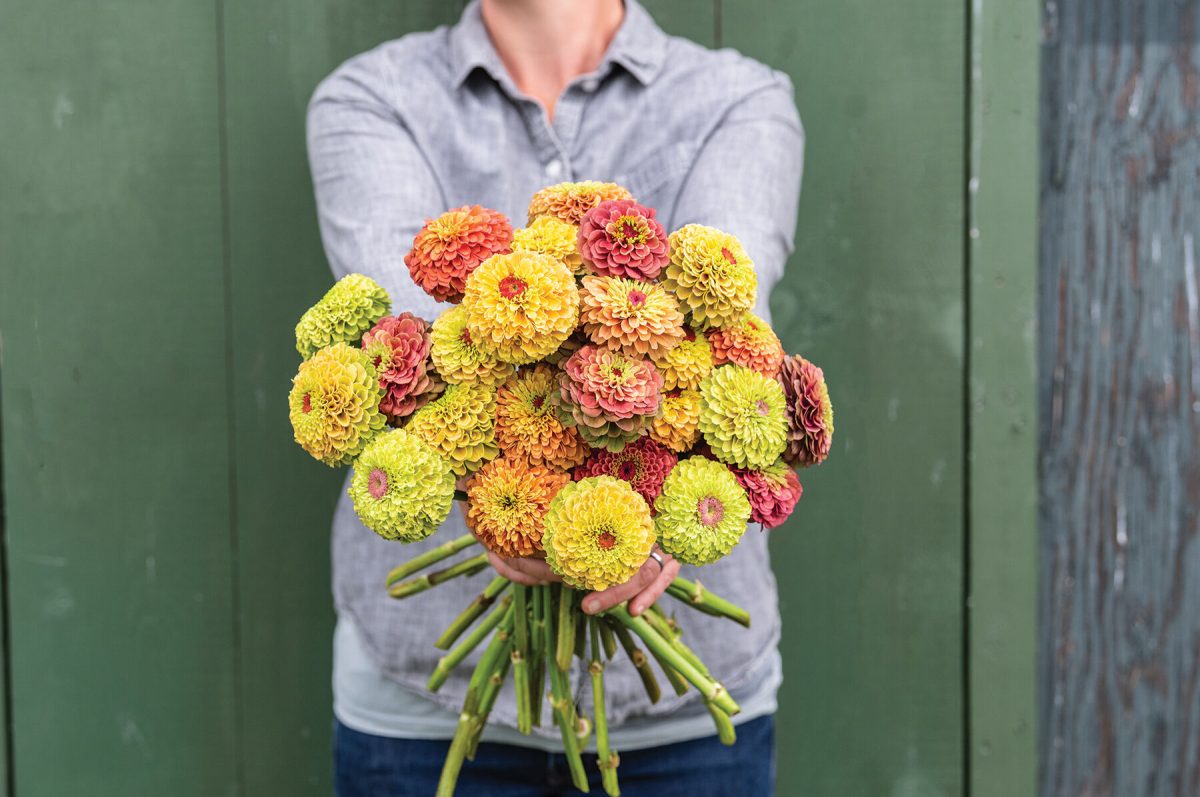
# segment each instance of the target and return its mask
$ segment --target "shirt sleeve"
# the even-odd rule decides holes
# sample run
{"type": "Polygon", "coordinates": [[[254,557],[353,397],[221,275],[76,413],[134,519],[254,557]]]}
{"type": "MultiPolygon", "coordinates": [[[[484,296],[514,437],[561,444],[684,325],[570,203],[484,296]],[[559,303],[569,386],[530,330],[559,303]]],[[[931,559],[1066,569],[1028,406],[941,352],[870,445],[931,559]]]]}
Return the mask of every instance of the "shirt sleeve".
{"type": "Polygon", "coordinates": [[[672,217],[676,228],[693,222],[712,226],[737,236],[755,263],[759,286],[758,312],[765,310],[770,290],[782,275],[788,257],[792,252],[803,165],[804,131],[792,97],[792,85],[786,76],[773,72],[773,81],[738,101],[721,119],[700,149],[684,183],[672,217]]]}
{"type": "Polygon", "coordinates": [[[413,283],[403,259],[427,217],[445,208],[443,193],[433,171],[393,104],[386,99],[392,85],[378,65],[361,57],[344,64],[318,86],[309,104],[307,118],[307,144],[322,240],[331,271],[337,279],[354,272],[370,276],[390,292],[395,312],[408,310],[431,321],[444,308],[413,283]]]}

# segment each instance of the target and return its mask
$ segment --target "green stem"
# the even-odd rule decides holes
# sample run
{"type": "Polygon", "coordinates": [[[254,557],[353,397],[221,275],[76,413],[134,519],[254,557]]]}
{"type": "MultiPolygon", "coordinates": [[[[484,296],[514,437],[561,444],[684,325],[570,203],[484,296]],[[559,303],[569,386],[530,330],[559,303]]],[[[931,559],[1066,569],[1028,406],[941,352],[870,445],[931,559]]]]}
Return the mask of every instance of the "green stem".
{"type": "Polygon", "coordinates": [[[718,737],[721,743],[727,746],[731,746],[735,744],[736,740],[736,732],[733,723],[728,714],[711,701],[706,700],[705,704],[713,720],[718,732],[718,737]]]}
{"type": "MultiPolygon", "coordinates": [[[[559,726],[565,754],[575,787],[582,792],[588,792],[587,777],[583,767],[575,724],[575,707],[570,692],[570,688],[565,669],[558,667],[556,661],[549,661],[553,714],[559,726]]],[[[545,648],[548,658],[556,648],[554,612],[548,610],[545,625],[545,648]]],[[[552,591],[565,591],[566,588],[561,588],[555,585],[552,591]]],[[[573,653],[573,643],[569,650],[573,653]]]]}
{"type": "Polygon", "coordinates": [[[429,690],[435,692],[442,686],[452,670],[495,628],[510,615],[511,596],[505,596],[498,607],[486,618],[458,645],[440,659],[427,684],[429,690]]]}
{"type": "Polygon", "coordinates": [[[485,683],[478,707],[472,719],[470,739],[466,753],[467,759],[473,761],[488,717],[494,705],[504,680],[508,672],[511,660],[512,641],[503,630],[499,633],[506,637],[506,643],[498,659],[497,667],[491,674],[485,683]]]}
{"type": "Polygon", "coordinates": [[[603,679],[605,664],[601,658],[600,635],[599,629],[603,624],[598,617],[590,617],[587,622],[590,630],[591,646],[591,659],[589,664],[595,716],[595,729],[597,742],[598,766],[601,772],[602,784],[606,794],[610,797],[619,797],[620,792],[617,777],[617,767],[619,763],[619,756],[609,746],[603,679]]]}
{"type": "Polygon", "coordinates": [[[489,608],[496,599],[511,583],[505,577],[497,576],[467,607],[447,628],[435,643],[435,647],[442,650],[448,649],[467,628],[485,611],[489,608]]]}
{"type": "Polygon", "coordinates": [[[624,603],[609,610],[609,614],[640,637],[658,658],[685,678],[706,698],[730,715],[736,714],[740,709],[722,685],[699,671],[666,640],[655,631],[643,617],[631,615],[624,603]]]}
{"type": "MultiPolygon", "coordinates": [[[[697,654],[681,641],[679,629],[655,605],[643,615],[651,626],[665,639],[691,664],[703,675],[711,678],[710,673],[697,654]]],[[[732,745],[737,740],[734,727],[728,715],[711,701],[706,699],[705,703],[715,723],[719,738],[723,744],[732,745]]]]}
{"type": "Polygon", "coordinates": [[[558,667],[564,671],[569,671],[575,651],[576,627],[578,616],[575,605],[576,601],[576,590],[563,586],[560,590],[558,605],[556,661],[558,667]]]}
{"type": "Polygon", "coordinates": [[[441,561],[478,542],[473,534],[468,533],[438,546],[391,570],[387,578],[387,585],[390,586],[427,567],[441,561]]]}
{"type": "Polygon", "coordinates": [[[389,595],[394,598],[401,599],[427,590],[444,582],[460,576],[468,576],[476,574],[488,566],[487,554],[481,554],[475,557],[459,562],[448,568],[440,570],[406,581],[396,584],[389,589],[389,595]]]}
{"type": "Polygon", "coordinates": [[[601,621],[598,625],[602,645],[607,659],[610,660],[616,655],[617,649],[617,642],[612,630],[608,623],[601,621]]]}
{"type": "Polygon", "coordinates": [[[666,588],[669,594],[693,608],[710,615],[728,618],[746,627],[750,626],[751,619],[748,612],[705,589],[699,581],[693,582],[678,577],[666,588]]]}
{"type": "Polygon", "coordinates": [[[529,588],[522,585],[514,585],[514,629],[511,659],[514,681],[518,731],[523,734],[530,734],[532,729],[530,691],[530,680],[527,660],[529,652],[528,615],[527,597],[529,588]]]}
{"type": "Polygon", "coordinates": [[[544,628],[544,613],[545,601],[548,591],[545,586],[540,585],[532,587],[533,615],[530,634],[531,662],[530,706],[533,725],[540,726],[545,678],[545,664],[546,660],[544,646],[545,639],[544,628]]]}
{"type": "Polygon", "coordinates": [[[661,696],[661,691],[656,678],[645,654],[637,645],[628,629],[611,618],[607,618],[620,643],[639,675],[642,681],[649,700],[653,704],[657,703],[661,696]]]}

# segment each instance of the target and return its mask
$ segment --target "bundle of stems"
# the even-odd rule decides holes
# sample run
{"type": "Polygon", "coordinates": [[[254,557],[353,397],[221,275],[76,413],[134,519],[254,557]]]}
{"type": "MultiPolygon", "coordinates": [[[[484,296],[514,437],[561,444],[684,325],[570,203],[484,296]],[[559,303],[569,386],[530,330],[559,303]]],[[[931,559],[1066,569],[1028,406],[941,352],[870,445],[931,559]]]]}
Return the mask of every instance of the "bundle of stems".
{"type": "MultiPolygon", "coordinates": [[[[455,667],[488,639],[471,679],[436,794],[440,797],[452,796],[465,758],[472,761],[490,712],[508,675],[513,678],[518,730],[525,735],[541,724],[544,697],[559,732],[574,786],[584,793],[590,790],[582,754],[594,734],[600,785],[610,797],[620,795],[617,774],[619,755],[610,745],[605,704],[604,668],[618,654],[618,643],[638,673],[652,704],[660,700],[661,690],[649,660],[654,659],[671,686],[680,696],[694,687],[703,698],[723,743],[732,745],[736,739],[731,718],[740,707],[682,639],[678,624],[656,604],[637,616],[622,603],[598,616],[587,616],[580,607],[581,592],[560,584],[524,586],[497,576],[472,600],[435,643],[446,652],[431,675],[427,687],[437,692],[455,667]],[[570,686],[570,673],[576,667],[590,679],[594,718],[581,716],[570,686]]],[[[460,576],[477,573],[487,560],[480,554],[416,577],[416,573],[439,564],[477,543],[470,533],[442,545],[393,570],[388,577],[389,594],[397,598],[408,597],[460,576]]],[[[667,593],[687,606],[749,626],[750,618],[745,611],[703,588],[699,583],[677,578],[667,593]]]]}

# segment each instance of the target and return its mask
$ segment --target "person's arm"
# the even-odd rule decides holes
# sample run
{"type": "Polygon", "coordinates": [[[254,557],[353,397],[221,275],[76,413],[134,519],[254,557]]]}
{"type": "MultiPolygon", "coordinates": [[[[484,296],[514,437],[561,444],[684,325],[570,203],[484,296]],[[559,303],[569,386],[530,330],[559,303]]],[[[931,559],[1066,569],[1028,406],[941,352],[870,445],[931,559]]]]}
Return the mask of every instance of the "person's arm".
{"type": "Polygon", "coordinates": [[[425,219],[446,210],[442,189],[412,136],[387,98],[394,88],[379,58],[360,57],[343,65],[317,87],[308,108],[307,141],[322,240],[332,273],[338,278],[356,272],[370,276],[388,290],[398,311],[411,311],[430,320],[439,313],[438,304],[413,283],[403,259],[425,219]]]}

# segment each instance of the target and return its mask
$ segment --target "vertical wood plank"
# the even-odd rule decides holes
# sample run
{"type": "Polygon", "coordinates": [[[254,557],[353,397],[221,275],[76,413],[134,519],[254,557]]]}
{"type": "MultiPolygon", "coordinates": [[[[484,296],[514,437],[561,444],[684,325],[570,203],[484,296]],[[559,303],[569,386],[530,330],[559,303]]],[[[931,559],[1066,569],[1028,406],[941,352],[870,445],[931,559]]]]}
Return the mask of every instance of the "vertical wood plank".
{"type": "Polygon", "coordinates": [[[73,794],[173,795],[207,797],[236,791],[226,373],[219,172],[216,20],[212,0],[85,4],[42,0],[7,5],[0,31],[0,93],[7,109],[0,119],[0,250],[4,260],[0,290],[0,332],[3,338],[3,437],[16,793],[26,797],[73,794]]]}
{"type": "Polygon", "coordinates": [[[317,83],[341,61],[386,40],[458,19],[458,4],[377,0],[349,4],[335,0],[263,0],[255,3],[225,3],[223,23],[228,160],[228,203],[232,284],[236,437],[238,571],[245,793],[250,796],[330,794],[331,652],[333,614],[329,580],[329,534],[333,508],[345,472],[316,464],[296,448],[285,411],[287,390],[298,363],[292,330],[301,312],[325,291],[332,280],[320,244],[305,151],[304,122],[306,104],[317,83]]]}
{"type": "Polygon", "coordinates": [[[1041,793],[1048,795],[1108,794],[1162,797],[1200,794],[1200,450],[1200,305],[1196,256],[1200,230],[1200,48],[1198,3],[1103,3],[1063,0],[1047,8],[1042,79],[1042,216],[1040,309],[1040,408],[1042,568],[1040,662],[1041,793]]]}
{"type": "Polygon", "coordinates": [[[643,5],[663,30],[669,34],[684,37],[710,48],[718,46],[716,9],[720,0],[643,0],[643,5]]]}
{"type": "Polygon", "coordinates": [[[787,350],[801,352],[826,368],[836,413],[835,449],[827,465],[800,475],[807,491],[791,523],[771,535],[784,615],[783,653],[786,669],[779,714],[779,794],[952,795],[963,791],[963,523],[964,150],[965,6],[928,1],[896,4],[851,0],[838,3],[755,1],[722,4],[721,41],[791,74],[807,135],[807,158],[795,254],[771,302],[787,350]]]}
{"type": "Polygon", "coordinates": [[[969,303],[968,335],[969,349],[968,554],[969,793],[974,797],[1036,793],[1036,664],[1037,520],[1036,431],[1037,159],[1038,52],[1041,14],[1037,0],[1002,5],[978,2],[971,4],[968,207],[969,303]]]}

